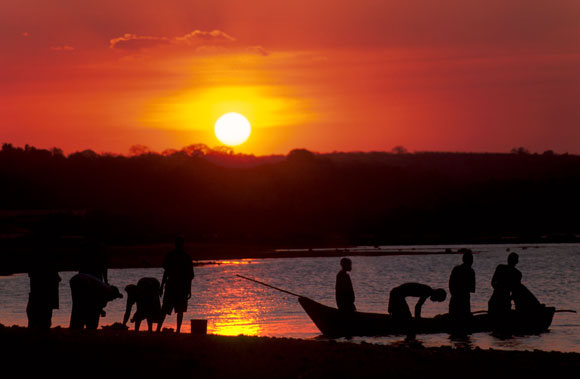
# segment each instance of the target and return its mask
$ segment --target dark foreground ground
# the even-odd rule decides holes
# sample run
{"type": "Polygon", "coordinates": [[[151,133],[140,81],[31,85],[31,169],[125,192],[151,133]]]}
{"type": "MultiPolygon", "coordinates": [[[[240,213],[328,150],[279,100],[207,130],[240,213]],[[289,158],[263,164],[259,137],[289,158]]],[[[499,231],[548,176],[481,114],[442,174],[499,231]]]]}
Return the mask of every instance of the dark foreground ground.
{"type": "Polygon", "coordinates": [[[540,378],[544,377],[559,378],[577,377],[580,367],[580,354],[552,352],[522,352],[474,349],[429,348],[413,345],[387,346],[290,339],[239,336],[231,337],[213,335],[201,336],[168,333],[154,334],[121,330],[107,330],[76,332],[58,328],[39,334],[20,327],[0,327],[1,365],[3,373],[18,373],[22,376],[39,371],[45,377],[120,377],[173,377],[178,373],[180,377],[267,378],[379,377],[386,378],[540,378]]]}

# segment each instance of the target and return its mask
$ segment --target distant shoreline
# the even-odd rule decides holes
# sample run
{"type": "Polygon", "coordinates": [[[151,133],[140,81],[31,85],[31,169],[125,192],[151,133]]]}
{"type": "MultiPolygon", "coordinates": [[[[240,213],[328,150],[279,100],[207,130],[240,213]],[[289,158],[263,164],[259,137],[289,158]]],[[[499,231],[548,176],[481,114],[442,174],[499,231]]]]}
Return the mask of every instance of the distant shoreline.
{"type": "MultiPolygon", "coordinates": [[[[544,245],[559,245],[559,243],[551,243],[547,244],[535,243],[526,244],[522,243],[513,244],[505,243],[497,244],[428,245],[400,245],[373,247],[368,246],[298,248],[276,249],[250,245],[233,245],[187,244],[187,250],[194,261],[194,265],[199,266],[211,264],[219,264],[223,261],[235,259],[269,259],[292,258],[313,258],[355,256],[381,256],[461,254],[463,246],[471,246],[474,254],[478,253],[477,246],[498,245],[523,245],[522,249],[532,248],[544,245]]],[[[148,245],[110,246],[105,247],[108,256],[109,268],[115,269],[136,268],[150,268],[161,267],[164,256],[174,247],[170,244],[152,244],[148,245]]],[[[12,275],[26,272],[26,259],[17,259],[27,254],[26,250],[5,252],[0,258],[3,262],[0,276],[12,275]]],[[[60,271],[76,271],[75,262],[81,253],[81,249],[75,248],[59,250],[55,255],[55,263],[60,271]]]]}
{"type": "Polygon", "coordinates": [[[44,332],[36,332],[20,327],[4,327],[0,325],[0,338],[8,348],[3,355],[3,371],[25,372],[30,365],[43,368],[44,374],[54,373],[61,377],[78,377],[79,373],[90,369],[91,374],[106,377],[121,373],[130,373],[135,376],[144,375],[148,377],[173,374],[183,377],[191,376],[208,378],[221,377],[260,378],[381,377],[404,378],[471,378],[563,377],[580,369],[580,354],[572,353],[533,351],[512,351],[472,349],[432,348],[425,348],[418,343],[402,343],[389,346],[343,342],[262,337],[177,334],[171,333],[152,333],[121,330],[76,331],[59,328],[44,332]]]}

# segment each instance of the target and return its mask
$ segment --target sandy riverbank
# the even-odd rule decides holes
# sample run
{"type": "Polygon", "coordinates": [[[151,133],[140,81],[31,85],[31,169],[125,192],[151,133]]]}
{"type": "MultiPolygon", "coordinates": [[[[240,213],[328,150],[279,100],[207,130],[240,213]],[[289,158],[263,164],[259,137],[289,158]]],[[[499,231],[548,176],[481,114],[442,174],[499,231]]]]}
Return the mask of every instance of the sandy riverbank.
{"type": "Polygon", "coordinates": [[[426,348],[416,345],[383,346],[379,345],[244,336],[232,337],[214,335],[198,336],[188,334],[156,333],[109,330],[87,331],[81,332],[58,328],[45,332],[34,332],[25,328],[0,326],[0,339],[3,351],[0,360],[4,372],[16,372],[25,375],[39,369],[44,376],[55,374],[59,377],[81,377],[85,376],[105,378],[109,376],[126,375],[133,377],[158,377],[177,374],[187,377],[260,378],[380,377],[397,378],[488,378],[575,377],[580,369],[580,354],[552,352],[522,352],[474,349],[426,348]]]}

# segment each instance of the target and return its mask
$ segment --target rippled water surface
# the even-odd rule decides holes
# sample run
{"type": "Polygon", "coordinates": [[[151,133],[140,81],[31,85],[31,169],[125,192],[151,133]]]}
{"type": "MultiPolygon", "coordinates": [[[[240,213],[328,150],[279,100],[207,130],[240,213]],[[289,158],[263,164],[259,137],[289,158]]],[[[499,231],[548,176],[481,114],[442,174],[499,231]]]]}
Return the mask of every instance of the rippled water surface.
{"type": "MultiPolygon", "coordinates": [[[[235,274],[245,275],[334,307],[334,284],[340,258],[293,258],[223,261],[219,264],[196,267],[193,291],[183,328],[185,332],[189,331],[188,319],[208,319],[208,333],[228,335],[252,335],[288,337],[309,339],[319,337],[320,333],[301,308],[295,297],[240,278],[235,274]]],[[[565,245],[499,245],[467,246],[476,253],[473,267],[476,272],[477,287],[472,299],[472,311],[485,310],[491,293],[490,280],[496,265],[505,262],[509,252],[517,252],[520,256],[519,268],[523,275],[523,282],[542,302],[560,309],[580,309],[580,244],[565,245]]],[[[351,276],[356,295],[356,304],[359,311],[386,313],[389,289],[406,282],[413,281],[446,288],[451,269],[462,260],[460,255],[439,254],[435,255],[405,255],[366,257],[354,256],[351,276]]],[[[549,332],[534,336],[518,337],[502,340],[485,333],[474,334],[465,341],[451,341],[446,334],[421,335],[417,338],[426,346],[457,346],[468,345],[474,347],[517,350],[531,350],[535,349],[580,352],[580,315],[572,313],[556,313],[549,332]]],[[[0,276],[0,323],[7,325],[27,325],[25,309],[28,297],[29,283],[27,275],[0,276]]],[[[61,272],[60,309],[54,311],[53,325],[68,326],[71,307],[70,289],[68,283],[74,272],[61,272]]],[[[109,270],[109,281],[121,289],[145,276],[162,277],[162,269],[109,270]]],[[[106,309],[107,316],[101,319],[101,326],[121,322],[125,309],[125,298],[109,303],[106,309]]],[[[447,312],[448,302],[434,303],[427,301],[423,308],[423,315],[427,317],[447,312]]],[[[370,338],[353,338],[354,342],[392,343],[402,341],[402,336],[370,338]]],[[[404,247],[409,251],[442,251],[445,247],[404,247]]],[[[175,314],[166,319],[165,327],[175,327],[175,314]]],[[[454,251],[463,246],[450,246],[454,251]]]]}

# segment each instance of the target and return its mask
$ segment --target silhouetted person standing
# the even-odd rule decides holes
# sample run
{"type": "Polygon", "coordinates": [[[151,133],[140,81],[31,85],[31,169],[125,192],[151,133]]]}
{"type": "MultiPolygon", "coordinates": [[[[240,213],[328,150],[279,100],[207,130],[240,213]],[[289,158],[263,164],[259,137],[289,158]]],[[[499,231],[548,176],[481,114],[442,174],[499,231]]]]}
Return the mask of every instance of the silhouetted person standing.
{"type": "Polygon", "coordinates": [[[462,258],[463,263],[454,267],[450,276],[449,283],[450,298],[449,307],[449,313],[455,320],[466,320],[471,316],[470,299],[470,294],[475,292],[475,273],[471,266],[473,263],[473,256],[471,251],[465,251],[462,258]]]}
{"type": "Polygon", "coordinates": [[[28,273],[30,280],[30,289],[29,298],[26,310],[28,321],[28,327],[35,329],[50,329],[52,322],[52,318],[53,310],[59,308],[59,284],[61,279],[54,263],[50,259],[53,257],[46,256],[47,252],[41,253],[38,250],[32,258],[31,267],[28,273]]]}
{"type": "Polygon", "coordinates": [[[158,324],[157,330],[160,331],[166,315],[170,315],[174,309],[177,316],[176,332],[179,334],[183,319],[183,315],[187,310],[188,300],[191,296],[191,284],[194,277],[194,273],[192,259],[184,250],[184,241],[183,237],[177,237],[175,241],[175,249],[168,253],[162,264],[164,270],[160,294],[164,292],[161,318],[158,324]]]}
{"type": "Polygon", "coordinates": [[[335,288],[336,292],[336,300],[338,309],[342,311],[349,312],[353,312],[357,310],[354,303],[355,299],[355,296],[351,280],[348,272],[352,270],[352,261],[348,258],[342,258],[340,262],[342,268],[339,272],[336,277],[336,284],[335,288]]]}
{"type": "Polygon", "coordinates": [[[123,325],[126,325],[129,319],[133,305],[136,304],[137,309],[131,321],[135,323],[135,330],[139,331],[142,320],[146,319],[148,324],[148,330],[153,331],[153,323],[159,323],[161,316],[161,308],[159,296],[160,288],[160,284],[158,280],[154,278],[147,277],[139,280],[137,285],[131,284],[125,287],[127,294],[127,300],[126,309],[123,320],[123,325]]]}
{"type": "Polygon", "coordinates": [[[440,302],[444,301],[446,297],[446,291],[443,289],[434,289],[427,285],[418,283],[405,283],[391,290],[389,295],[388,312],[394,317],[402,319],[411,319],[412,315],[406,300],[407,297],[418,297],[419,299],[416,304],[415,309],[415,318],[420,319],[422,307],[428,297],[431,301],[440,302]]]}
{"type": "Polygon", "coordinates": [[[521,283],[522,273],[515,267],[520,259],[517,253],[509,253],[507,261],[507,265],[503,264],[498,265],[492,278],[491,284],[494,290],[488,304],[488,312],[494,323],[500,323],[508,320],[511,308],[512,292],[521,283]]]}

